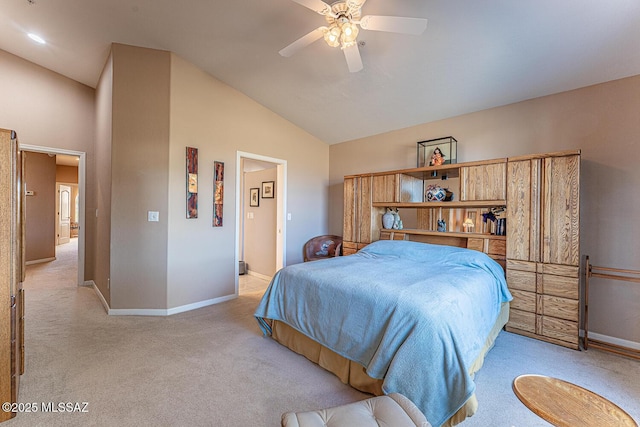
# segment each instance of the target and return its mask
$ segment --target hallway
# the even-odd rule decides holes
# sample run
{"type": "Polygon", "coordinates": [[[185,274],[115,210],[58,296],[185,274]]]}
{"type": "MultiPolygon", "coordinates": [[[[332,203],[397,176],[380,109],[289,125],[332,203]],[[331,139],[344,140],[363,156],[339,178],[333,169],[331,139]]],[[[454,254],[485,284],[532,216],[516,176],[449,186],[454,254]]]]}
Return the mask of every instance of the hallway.
{"type": "Polygon", "coordinates": [[[71,287],[73,288],[77,287],[78,265],[78,238],[72,238],[69,243],[56,246],[56,260],[48,262],[29,265],[26,268],[26,276],[23,284],[25,291],[41,289],[58,289],[71,287]]]}

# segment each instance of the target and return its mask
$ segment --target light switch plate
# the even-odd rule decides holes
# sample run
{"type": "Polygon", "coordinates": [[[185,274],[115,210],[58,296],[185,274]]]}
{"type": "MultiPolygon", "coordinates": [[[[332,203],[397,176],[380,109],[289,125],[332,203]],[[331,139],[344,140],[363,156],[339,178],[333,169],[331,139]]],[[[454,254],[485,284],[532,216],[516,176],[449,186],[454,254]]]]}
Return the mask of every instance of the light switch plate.
{"type": "Polygon", "coordinates": [[[148,221],[151,222],[158,222],[159,220],[159,212],[157,211],[148,211],[148,221]]]}

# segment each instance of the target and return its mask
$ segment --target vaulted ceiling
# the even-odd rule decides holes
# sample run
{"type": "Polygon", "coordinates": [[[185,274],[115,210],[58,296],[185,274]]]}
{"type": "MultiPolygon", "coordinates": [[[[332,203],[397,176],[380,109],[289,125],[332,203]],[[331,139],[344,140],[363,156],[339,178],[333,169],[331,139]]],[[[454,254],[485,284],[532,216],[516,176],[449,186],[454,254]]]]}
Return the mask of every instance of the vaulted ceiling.
{"type": "Polygon", "coordinates": [[[362,30],[358,37],[364,70],[350,74],[343,53],[320,39],[288,59],[278,55],[278,51],[300,37],[325,23],[324,17],[290,0],[43,0],[3,0],[0,9],[0,48],[94,88],[113,42],[172,51],[329,144],[337,143],[471,112],[634,75],[640,74],[640,2],[636,0],[368,0],[362,8],[363,14],[428,18],[427,30],[419,36],[362,30]],[[47,45],[39,45],[25,36],[31,31],[46,39],[47,45]]]}

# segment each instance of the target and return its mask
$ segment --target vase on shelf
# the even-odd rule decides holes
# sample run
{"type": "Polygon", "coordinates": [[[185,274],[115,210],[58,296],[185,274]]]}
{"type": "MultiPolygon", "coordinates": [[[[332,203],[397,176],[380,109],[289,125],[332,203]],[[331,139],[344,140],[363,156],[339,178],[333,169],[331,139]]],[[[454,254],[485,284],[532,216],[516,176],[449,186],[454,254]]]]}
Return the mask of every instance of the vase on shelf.
{"type": "Polygon", "coordinates": [[[382,224],[384,229],[392,229],[395,222],[395,216],[391,209],[387,207],[387,211],[382,217],[382,224]]]}
{"type": "Polygon", "coordinates": [[[425,197],[427,201],[432,202],[436,202],[451,201],[453,198],[453,192],[447,189],[434,184],[427,187],[425,197]]]}

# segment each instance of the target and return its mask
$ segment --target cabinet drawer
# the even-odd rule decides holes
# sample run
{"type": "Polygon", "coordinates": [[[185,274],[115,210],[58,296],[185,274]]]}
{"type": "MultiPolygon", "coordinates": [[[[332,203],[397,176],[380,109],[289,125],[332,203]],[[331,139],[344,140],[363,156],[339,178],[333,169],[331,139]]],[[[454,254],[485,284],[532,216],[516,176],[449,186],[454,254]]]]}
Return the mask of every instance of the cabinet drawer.
{"type": "Polygon", "coordinates": [[[579,267],[577,266],[565,265],[555,264],[537,263],[537,272],[540,273],[579,278],[579,267]]]}
{"type": "Polygon", "coordinates": [[[511,308],[509,317],[508,326],[514,328],[533,333],[535,333],[536,315],[533,313],[523,311],[511,308]]]}
{"type": "Polygon", "coordinates": [[[379,240],[391,240],[392,232],[388,231],[380,231],[380,236],[379,240]]]}
{"type": "Polygon", "coordinates": [[[576,322],[545,316],[541,316],[540,323],[541,329],[539,333],[544,336],[557,339],[571,343],[578,346],[579,337],[578,324],[576,322]]]}
{"type": "Polygon", "coordinates": [[[488,250],[488,254],[506,256],[506,240],[489,239],[488,250]]]}
{"type": "Polygon", "coordinates": [[[478,251],[483,252],[484,246],[484,239],[476,238],[468,238],[467,241],[467,248],[470,249],[478,251]]]}
{"type": "Polygon", "coordinates": [[[560,297],[568,298],[577,300],[579,297],[579,277],[573,277],[559,276],[547,274],[543,274],[538,276],[538,285],[539,291],[547,295],[552,295],[560,297]]]}
{"type": "Polygon", "coordinates": [[[570,299],[552,296],[544,295],[541,298],[541,310],[538,311],[545,316],[551,316],[566,320],[577,322],[578,320],[579,310],[578,301],[570,299]]]}
{"type": "Polygon", "coordinates": [[[532,292],[536,292],[536,273],[532,272],[515,270],[509,269],[507,263],[507,272],[506,276],[508,285],[510,289],[517,289],[532,292]]]}
{"type": "Polygon", "coordinates": [[[357,252],[357,245],[355,242],[351,242],[343,241],[342,247],[342,251],[344,256],[353,254],[357,252]]]}
{"type": "Polygon", "coordinates": [[[513,299],[510,303],[512,308],[533,313],[535,313],[536,305],[536,293],[524,291],[513,289],[509,292],[511,292],[513,299]]]}
{"type": "Polygon", "coordinates": [[[507,262],[507,268],[522,271],[536,272],[537,271],[536,264],[535,262],[523,261],[508,259],[507,262]]]}

